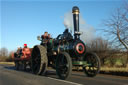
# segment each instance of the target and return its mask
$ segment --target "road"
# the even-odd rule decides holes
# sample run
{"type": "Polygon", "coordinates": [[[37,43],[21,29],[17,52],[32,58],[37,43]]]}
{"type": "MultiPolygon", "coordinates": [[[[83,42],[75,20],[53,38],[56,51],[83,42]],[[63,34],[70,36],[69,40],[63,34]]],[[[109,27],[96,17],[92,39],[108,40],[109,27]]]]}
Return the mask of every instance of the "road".
{"type": "Polygon", "coordinates": [[[118,76],[106,75],[98,74],[96,77],[92,78],[86,77],[84,73],[80,72],[72,72],[72,74],[68,80],[61,80],[57,78],[55,71],[48,70],[48,75],[46,76],[41,76],[35,75],[29,72],[20,71],[16,71],[14,67],[15,66],[7,65],[0,65],[0,85],[128,85],[128,77],[122,77],[118,76]]]}

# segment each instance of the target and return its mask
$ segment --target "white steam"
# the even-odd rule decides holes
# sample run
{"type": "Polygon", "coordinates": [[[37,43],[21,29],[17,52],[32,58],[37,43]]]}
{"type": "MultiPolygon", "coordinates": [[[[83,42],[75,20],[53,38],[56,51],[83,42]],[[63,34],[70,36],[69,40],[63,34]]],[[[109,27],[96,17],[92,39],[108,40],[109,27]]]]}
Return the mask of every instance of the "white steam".
{"type": "MultiPolygon", "coordinates": [[[[79,17],[79,24],[80,28],[79,26],[80,32],[82,32],[81,38],[85,43],[89,43],[90,41],[94,39],[95,31],[95,29],[91,26],[87,24],[86,23],[82,16],[80,14],[79,17]]],[[[65,13],[64,18],[64,25],[65,27],[71,29],[69,30],[74,32],[74,30],[73,26],[74,28],[73,23],[73,15],[71,11],[68,11],[70,12],[65,13]]]]}

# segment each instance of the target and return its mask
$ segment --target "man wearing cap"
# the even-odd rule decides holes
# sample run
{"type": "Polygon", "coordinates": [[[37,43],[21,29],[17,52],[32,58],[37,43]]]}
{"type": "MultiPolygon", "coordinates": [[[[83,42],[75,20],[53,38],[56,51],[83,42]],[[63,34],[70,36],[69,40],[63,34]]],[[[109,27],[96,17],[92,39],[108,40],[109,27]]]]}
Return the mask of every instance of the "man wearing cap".
{"type": "Polygon", "coordinates": [[[25,58],[31,56],[31,54],[30,50],[27,46],[27,44],[24,44],[24,47],[22,51],[23,55],[22,57],[25,58]]]}

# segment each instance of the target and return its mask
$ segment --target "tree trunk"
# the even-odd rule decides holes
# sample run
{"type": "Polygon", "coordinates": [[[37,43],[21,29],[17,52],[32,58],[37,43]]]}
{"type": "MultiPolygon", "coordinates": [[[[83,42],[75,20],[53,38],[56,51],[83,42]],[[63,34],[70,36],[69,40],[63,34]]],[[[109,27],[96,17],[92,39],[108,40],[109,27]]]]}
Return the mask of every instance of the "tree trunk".
{"type": "Polygon", "coordinates": [[[119,40],[127,50],[128,52],[128,46],[120,37],[119,28],[117,28],[117,36],[119,40]]]}

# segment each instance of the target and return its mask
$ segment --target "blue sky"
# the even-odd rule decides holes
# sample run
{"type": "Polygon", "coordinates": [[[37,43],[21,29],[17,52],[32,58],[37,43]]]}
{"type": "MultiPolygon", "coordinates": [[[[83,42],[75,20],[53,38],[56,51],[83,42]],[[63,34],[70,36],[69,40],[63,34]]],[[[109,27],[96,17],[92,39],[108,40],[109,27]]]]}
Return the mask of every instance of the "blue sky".
{"type": "MultiPolygon", "coordinates": [[[[3,47],[5,47],[9,49],[9,51],[14,50],[19,46],[23,46],[24,43],[27,43],[29,47],[32,47],[37,44],[41,44],[39,43],[41,42],[36,39],[38,35],[40,35],[44,33],[44,31],[47,31],[52,34],[53,37],[55,37],[59,34],[63,32],[65,28],[63,24],[63,18],[65,13],[69,11],[71,11],[73,6],[77,6],[80,8],[80,12],[87,24],[91,25],[92,26],[97,30],[98,29],[103,28],[101,24],[103,19],[107,19],[111,13],[112,12],[118,7],[119,7],[123,4],[122,0],[62,0],[58,1],[52,0],[10,0],[2,0],[0,3],[1,8],[0,11],[1,11],[0,16],[0,34],[1,32],[0,39],[0,48],[3,47]]],[[[99,32],[95,34],[98,36],[102,36],[102,33],[99,32]]]]}

